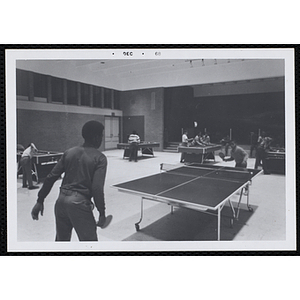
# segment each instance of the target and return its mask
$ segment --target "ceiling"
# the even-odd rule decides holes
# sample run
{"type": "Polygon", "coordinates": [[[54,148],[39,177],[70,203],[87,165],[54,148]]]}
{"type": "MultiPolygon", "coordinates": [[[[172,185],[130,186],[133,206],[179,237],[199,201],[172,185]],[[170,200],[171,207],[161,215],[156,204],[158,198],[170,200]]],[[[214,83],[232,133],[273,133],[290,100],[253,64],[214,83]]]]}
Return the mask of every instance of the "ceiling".
{"type": "Polygon", "coordinates": [[[17,68],[28,70],[40,73],[96,85],[123,91],[136,89],[140,89],[160,87],[185,86],[196,86],[207,84],[253,80],[268,78],[280,77],[284,76],[284,60],[280,59],[133,59],[69,59],[17,60],[16,64],[17,68]]]}

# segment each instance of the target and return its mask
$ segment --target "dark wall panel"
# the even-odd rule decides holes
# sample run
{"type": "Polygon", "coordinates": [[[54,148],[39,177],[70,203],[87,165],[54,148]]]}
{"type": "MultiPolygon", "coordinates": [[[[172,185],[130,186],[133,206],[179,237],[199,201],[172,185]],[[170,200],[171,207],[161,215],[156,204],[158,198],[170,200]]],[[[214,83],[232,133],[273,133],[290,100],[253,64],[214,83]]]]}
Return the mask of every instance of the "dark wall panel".
{"type": "Polygon", "coordinates": [[[225,96],[208,97],[194,98],[194,104],[190,110],[189,114],[198,124],[199,129],[207,128],[214,142],[218,142],[220,138],[224,137],[232,128],[232,137],[240,143],[250,144],[250,132],[258,133],[258,130],[265,131],[274,138],[278,140],[281,144],[284,143],[285,123],[285,101],[283,92],[278,92],[274,93],[250,94],[225,96]]]}
{"type": "Polygon", "coordinates": [[[144,124],[145,124],[144,117],[145,116],[132,116],[128,117],[127,116],[123,117],[123,142],[125,142],[126,143],[130,134],[134,130],[136,131],[139,136],[141,140],[141,141],[145,141],[144,124]]]}
{"type": "MultiPolygon", "coordinates": [[[[120,96],[120,107],[123,112],[123,115],[127,117],[144,117],[144,141],[160,142],[160,146],[159,150],[162,150],[163,146],[163,135],[164,131],[163,108],[164,94],[162,88],[154,88],[150,89],[129,91],[122,92],[120,96]]],[[[125,137],[123,136],[122,140],[126,140],[127,134],[131,133],[124,132],[125,137]]],[[[138,132],[139,134],[143,129],[138,128],[134,128],[138,132]]],[[[127,128],[132,132],[133,128],[127,128]]],[[[127,124],[123,124],[123,126],[127,124]]]]}
{"type": "Polygon", "coordinates": [[[193,127],[193,119],[190,114],[190,105],[193,104],[193,89],[190,87],[177,87],[175,88],[166,88],[164,95],[164,116],[165,122],[164,126],[165,134],[165,143],[181,141],[182,129],[183,128],[187,129],[193,127]]]}
{"type": "Polygon", "coordinates": [[[278,144],[284,145],[285,133],[285,105],[284,92],[265,93],[202,97],[193,98],[192,89],[188,87],[178,87],[165,89],[165,141],[173,142],[177,142],[181,141],[181,128],[189,129],[190,137],[200,131],[203,133],[205,128],[210,135],[212,142],[217,143],[232,130],[232,137],[239,143],[250,144],[250,140],[251,132],[258,133],[258,130],[265,131],[275,139],[278,144]],[[197,122],[198,126],[194,128],[194,122],[197,122]]]}

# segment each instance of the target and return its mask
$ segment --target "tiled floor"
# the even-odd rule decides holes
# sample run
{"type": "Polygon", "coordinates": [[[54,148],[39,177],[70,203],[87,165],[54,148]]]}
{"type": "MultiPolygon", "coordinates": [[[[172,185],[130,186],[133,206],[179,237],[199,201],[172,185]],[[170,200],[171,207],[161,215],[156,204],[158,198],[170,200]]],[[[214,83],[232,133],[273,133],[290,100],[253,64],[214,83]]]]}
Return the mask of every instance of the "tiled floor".
{"type": "MultiPolygon", "coordinates": [[[[141,231],[136,232],[134,224],[140,217],[140,197],[120,192],[111,186],[112,185],[152,174],[159,173],[160,163],[179,163],[180,153],[155,152],[155,157],[143,157],[136,163],[123,158],[123,150],[112,150],[104,152],[108,159],[108,167],[105,190],[107,213],[113,215],[113,221],[109,227],[103,230],[98,227],[98,235],[99,241],[159,241],[163,240],[172,241],[193,241],[214,240],[216,236],[216,218],[197,212],[185,209],[176,209],[173,215],[170,214],[170,206],[152,201],[144,201],[144,216],[141,226],[141,231]]],[[[286,237],[285,175],[273,175],[258,175],[253,181],[250,191],[250,201],[254,211],[243,210],[238,221],[231,228],[227,219],[222,220],[221,231],[221,237],[226,240],[243,241],[283,241],[286,237]]],[[[57,181],[45,201],[44,216],[40,217],[39,221],[32,221],[30,213],[31,209],[36,201],[38,190],[29,190],[21,187],[21,177],[17,181],[17,240],[21,242],[44,241],[52,242],[55,236],[54,205],[58,192],[61,180],[57,181]]],[[[221,162],[217,155],[215,163],[228,166],[234,166],[234,162],[221,162]]],[[[252,168],[255,160],[251,157],[248,161],[248,168],[252,168]]],[[[72,241],[78,241],[75,231],[72,236],[72,241]]],[[[233,203],[238,200],[238,194],[232,198],[233,203]]],[[[95,216],[98,216],[95,209],[95,216]]]]}

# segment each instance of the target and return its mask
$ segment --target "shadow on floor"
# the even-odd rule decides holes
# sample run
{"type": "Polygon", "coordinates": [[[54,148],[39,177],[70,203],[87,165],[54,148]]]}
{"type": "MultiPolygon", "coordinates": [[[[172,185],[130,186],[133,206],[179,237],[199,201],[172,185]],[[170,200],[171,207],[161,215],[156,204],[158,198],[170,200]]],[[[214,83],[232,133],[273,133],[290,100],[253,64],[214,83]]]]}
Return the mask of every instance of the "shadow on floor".
{"type": "MultiPolygon", "coordinates": [[[[143,228],[143,220],[141,224],[140,231],[136,232],[122,241],[155,241],[159,240],[164,241],[213,241],[217,240],[217,217],[191,210],[178,208],[174,212],[167,215],[147,226],[143,228]]],[[[243,227],[246,226],[248,221],[255,212],[257,208],[256,206],[252,206],[253,210],[251,213],[248,209],[240,209],[239,219],[235,221],[232,227],[230,221],[232,214],[230,207],[225,206],[222,211],[221,226],[221,240],[229,241],[234,239],[234,238],[243,227]]]]}

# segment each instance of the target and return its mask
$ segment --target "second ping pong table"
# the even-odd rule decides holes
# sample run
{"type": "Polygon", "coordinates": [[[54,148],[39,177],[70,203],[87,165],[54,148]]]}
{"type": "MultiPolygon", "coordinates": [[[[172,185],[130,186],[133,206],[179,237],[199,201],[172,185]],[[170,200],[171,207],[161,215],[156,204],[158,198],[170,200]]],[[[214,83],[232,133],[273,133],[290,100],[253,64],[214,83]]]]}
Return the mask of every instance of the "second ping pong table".
{"type": "Polygon", "coordinates": [[[140,230],[140,226],[143,216],[143,200],[150,200],[165,203],[171,205],[171,213],[173,213],[173,206],[187,208],[217,216],[218,221],[217,228],[217,240],[220,240],[221,211],[228,202],[232,211],[231,225],[233,225],[233,220],[239,218],[240,204],[244,194],[246,193],[248,211],[253,211],[249,203],[250,184],[255,176],[262,172],[261,170],[226,167],[222,166],[205,165],[197,163],[193,163],[188,165],[172,166],[161,164],[161,172],[156,174],[130,181],[114,185],[119,191],[141,196],[141,215],[140,219],[135,225],[137,231],[140,230]],[[235,208],[230,199],[235,193],[239,193],[239,200],[235,208]]]}

